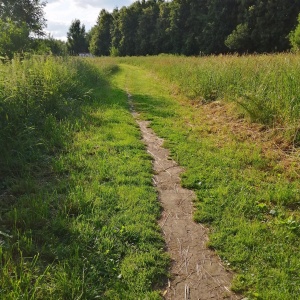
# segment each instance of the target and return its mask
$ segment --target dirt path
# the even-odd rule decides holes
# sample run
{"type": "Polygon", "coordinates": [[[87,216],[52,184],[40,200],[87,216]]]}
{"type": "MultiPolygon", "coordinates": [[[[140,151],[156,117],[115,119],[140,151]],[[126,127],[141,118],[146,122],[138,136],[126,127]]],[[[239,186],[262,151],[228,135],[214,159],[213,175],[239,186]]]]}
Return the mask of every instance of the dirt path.
{"type": "Polygon", "coordinates": [[[180,173],[184,171],[178,166],[176,162],[170,159],[168,150],[162,147],[163,142],[149,127],[150,122],[139,119],[139,114],[135,112],[130,94],[128,94],[130,107],[143,135],[143,139],[147,147],[147,151],[152,155],[155,174],[153,180],[158,192],[160,201],[163,208],[162,216],[159,222],[164,235],[167,249],[172,259],[171,271],[172,279],[164,292],[165,299],[179,300],[188,299],[194,300],[219,299],[240,299],[229,290],[232,275],[225,269],[217,255],[206,247],[208,239],[208,230],[203,226],[194,222],[192,217],[193,209],[192,201],[195,195],[192,191],[182,188],[180,184],[180,173]]]}

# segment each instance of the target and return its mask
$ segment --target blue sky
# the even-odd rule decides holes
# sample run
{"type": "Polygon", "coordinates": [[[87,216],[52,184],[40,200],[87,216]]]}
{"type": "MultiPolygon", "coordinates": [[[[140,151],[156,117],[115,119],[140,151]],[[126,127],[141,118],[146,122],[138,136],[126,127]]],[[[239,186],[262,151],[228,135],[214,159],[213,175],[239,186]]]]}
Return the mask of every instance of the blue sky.
{"type": "Polygon", "coordinates": [[[71,24],[72,20],[79,19],[85,26],[87,31],[94,25],[96,24],[96,21],[101,9],[105,9],[111,12],[114,8],[118,7],[127,6],[136,1],[134,0],[48,0],[45,9],[45,17],[47,20],[47,25],[46,32],[51,34],[55,38],[59,39],[66,40],[67,32],[71,24]]]}

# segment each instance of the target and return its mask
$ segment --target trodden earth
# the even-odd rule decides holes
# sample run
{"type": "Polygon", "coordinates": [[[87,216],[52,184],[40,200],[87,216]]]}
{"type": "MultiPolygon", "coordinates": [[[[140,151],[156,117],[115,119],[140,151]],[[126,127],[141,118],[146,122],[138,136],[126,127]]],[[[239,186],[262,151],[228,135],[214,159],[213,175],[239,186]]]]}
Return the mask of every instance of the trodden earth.
{"type": "Polygon", "coordinates": [[[171,276],[166,287],[162,292],[164,299],[172,300],[187,299],[195,300],[218,299],[242,299],[242,296],[234,294],[230,289],[231,282],[233,275],[230,271],[225,268],[217,254],[207,247],[208,239],[208,228],[193,221],[193,200],[196,196],[193,191],[181,187],[181,183],[180,174],[184,171],[170,156],[169,150],[163,147],[164,140],[156,135],[154,131],[149,127],[151,121],[142,120],[139,114],[135,109],[133,96],[127,86],[128,99],[129,105],[133,116],[139,126],[147,151],[153,157],[153,168],[154,172],[153,183],[157,190],[159,200],[163,209],[159,224],[163,233],[166,245],[166,249],[170,256],[172,261],[170,270],[171,276]]]}
{"type": "Polygon", "coordinates": [[[180,174],[182,170],[175,161],[169,158],[169,150],[162,148],[163,140],[156,136],[154,132],[148,127],[149,122],[136,119],[139,125],[149,152],[153,157],[154,170],[156,174],[153,179],[155,185],[159,194],[159,199],[163,208],[162,216],[159,223],[162,229],[166,243],[167,249],[171,256],[172,262],[171,272],[172,278],[163,294],[166,299],[240,299],[229,290],[231,279],[231,274],[224,267],[215,253],[207,248],[207,243],[208,239],[207,230],[203,225],[195,223],[192,218],[193,210],[192,201],[195,196],[192,190],[185,189],[180,186],[180,174]]]}

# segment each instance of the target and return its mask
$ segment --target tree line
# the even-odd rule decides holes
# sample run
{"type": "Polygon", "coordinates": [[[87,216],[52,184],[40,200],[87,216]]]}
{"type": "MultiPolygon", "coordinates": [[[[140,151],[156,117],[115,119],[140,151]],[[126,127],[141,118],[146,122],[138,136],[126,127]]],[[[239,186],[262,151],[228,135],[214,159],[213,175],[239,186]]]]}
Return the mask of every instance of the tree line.
{"type": "Polygon", "coordinates": [[[92,28],[89,34],[89,51],[95,55],[119,55],[123,56],[142,55],[155,55],[161,53],[168,53],[188,55],[211,54],[216,54],[233,52],[246,53],[257,53],[286,51],[291,48],[291,35],[297,24],[297,17],[300,11],[300,0],[294,0],[283,1],[279,0],[175,0],[171,1],[157,0],[143,0],[134,2],[131,6],[116,9],[111,13],[103,9],[98,16],[97,24],[92,28]]]}
{"type": "Polygon", "coordinates": [[[77,55],[82,52],[89,52],[96,56],[109,55],[115,56],[152,55],[163,53],[191,55],[202,55],[226,53],[252,53],[279,52],[289,50],[292,46],[295,50],[300,48],[300,0],[175,0],[171,1],[159,0],[139,0],[128,6],[117,8],[110,12],[104,9],[100,11],[97,22],[90,31],[86,32],[85,27],[79,20],[75,19],[70,26],[67,36],[67,43],[45,35],[44,30],[46,23],[43,10],[47,1],[33,0],[0,0],[0,56],[11,58],[15,52],[31,52],[39,54],[51,53],[58,55],[66,54],[77,55]]]}

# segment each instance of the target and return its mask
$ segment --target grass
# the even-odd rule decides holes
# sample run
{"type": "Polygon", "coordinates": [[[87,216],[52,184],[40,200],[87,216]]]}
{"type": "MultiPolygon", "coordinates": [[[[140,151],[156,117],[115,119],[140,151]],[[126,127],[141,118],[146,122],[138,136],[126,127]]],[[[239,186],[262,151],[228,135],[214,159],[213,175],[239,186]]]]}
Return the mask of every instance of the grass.
{"type": "Polygon", "coordinates": [[[1,65],[0,91],[1,125],[1,152],[6,154],[1,158],[0,249],[0,292],[3,299],[160,299],[160,287],[166,278],[169,259],[164,252],[164,244],[156,221],[161,212],[151,180],[151,161],[142,144],[138,128],[128,109],[126,93],[110,85],[107,80],[117,69],[116,65],[104,61],[96,68],[83,60],[56,58],[38,58],[21,61],[15,59],[11,64],[1,65]]]}
{"type": "MultiPolygon", "coordinates": [[[[181,94],[174,96],[172,86],[162,77],[139,67],[123,64],[120,72],[115,74],[115,80],[120,88],[129,90],[137,110],[142,113],[142,117],[152,121],[151,126],[165,141],[165,146],[170,148],[173,158],[187,169],[182,176],[183,186],[195,190],[197,197],[195,203],[196,211],[194,217],[196,221],[209,224],[211,231],[209,246],[217,251],[225,263],[236,272],[232,289],[250,299],[269,299],[284,300],[297,299],[299,295],[300,278],[298,274],[300,258],[299,253],[300,217],[299,213],[300,195],[299,175],[293,167],[286,169],[280,162],[264,152],[261,145],[246,138],[240,139],[224,124],[213,124],[208,109],[209,105],[195,107],[181,94]]],[[[126,63],[136,64],[137,60],[143,66],[142,61],[152,61],[157,68],[160,63],[164,65],[162,58],[126,58],[126,63]]],[[[180,69],[180,57],[175,68],[180,69]]]]}
{"type": "Polygon", "coordinates": [[[299,84],[300,76],[300,60],[298,54],[279,54],[275,55],[219,56],[212,56],[197,58],[166,55],[154,57],[121,58],[120,62],[136,65],[149,70],[168,80],[173,86],[173,91],[182,93],[192,100],[204,103],[223,99],[239,104],[241,114],[249,117],[252,121],[262,123],[272,128],[277,128],[278,133],[285,136],[285,138],[296,145],[300,143],[299,127],[300,109],[300,88],[299,84]]]}
{"type": "Polygon", "coordinates": [[[299,110],[299,56],[287,54],[270,56],[185,58],[168,56],[137,58],[107,58],[84,60],[46,57],[30,58],[22,61],[17,59],[0,66],[0,157],[0,292],[3,299],[161,299],[160,289],[165,282],[169,260],[165,253],[163,240],[156,222],[160,214],[160,208],[151,179],[151,160],[142,144],[139,130],[129,111],[126,89],[132,94],[136,108],[144,118],[152,121],[151,126],[163,138],[173,157],[187,171],[182,175],[183,185],[194,190],[197,194],[195,220],[209,224],[211,231],[209,246],[217,251],[225,263],[236,272],[232,289],[250,299],[290,300],[298,298],[300,293],[299,256],[300,217],[299,213],[300,189],[297,157],[299,110]],[[271,149],[266,150],[263,142],[249,139],[246,133],[232,129],[225,119],[218,119],[217,111],[228,111],[224,98],[239,104],[252,120],[266,124],[267,128],[284,128],[284,137],[294,148],[295,156],[285,161],[271,149]]]}

